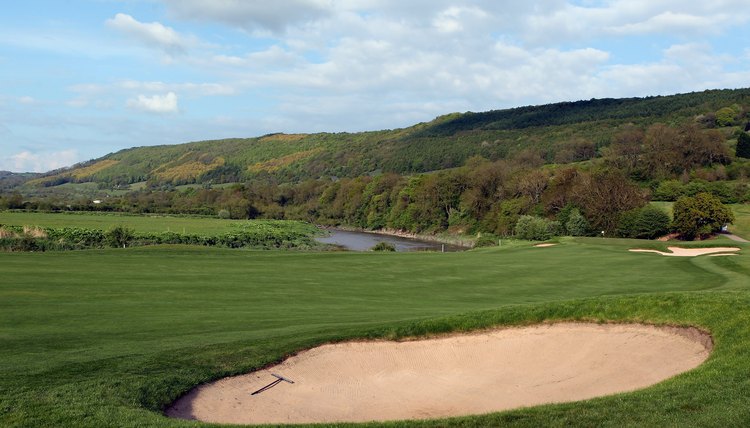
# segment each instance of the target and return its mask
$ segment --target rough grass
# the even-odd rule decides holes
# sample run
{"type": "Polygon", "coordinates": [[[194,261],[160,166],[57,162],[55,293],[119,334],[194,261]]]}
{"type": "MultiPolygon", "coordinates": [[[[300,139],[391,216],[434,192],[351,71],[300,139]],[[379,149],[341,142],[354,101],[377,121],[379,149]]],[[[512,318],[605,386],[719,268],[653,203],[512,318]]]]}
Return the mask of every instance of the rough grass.
{"type": "Polygon", "coordinates": [[[401,337],[562,320],[620,321],[698,326],[712,332],[716,346],[710,359],[699,368],[644,390],[581,402],[537,407],[493,414],[433,421],[389,423],[385,426],[742,426],[750,420],[750,325],[748,278],[750,271],[750,247],[744,246],[741,256],[721,258],[673,258],[627,252],[634,241],[602,239],[569,239],[550,249],[520,245],[458,253],[295,253],[168,247],[33,254],[19,253],[0,254],[0,341],[0,426],[200,426],[193,422],[171,420],[158,413],[169,402],[196,384],[270,364],[295,351],[329,341],[360,337],[401,337]]]}

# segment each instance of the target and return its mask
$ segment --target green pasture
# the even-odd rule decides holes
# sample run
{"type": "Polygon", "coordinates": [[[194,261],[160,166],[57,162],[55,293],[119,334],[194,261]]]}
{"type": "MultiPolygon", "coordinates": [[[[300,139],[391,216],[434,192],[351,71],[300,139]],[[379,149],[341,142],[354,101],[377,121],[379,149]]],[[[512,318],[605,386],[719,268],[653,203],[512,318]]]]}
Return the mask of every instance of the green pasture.
{"type": "Polygon", "coordinates": [[[606,320],[699,326],[713,333],[716,346],[710,359],[699,368],[644,390],[586,401],[435,421],[386,424],[392,426],[739,426],[750,422],[750,312],[745,309],[750,305],[750,244],[744,244],[740,256],[683,258],[628,252],[628,248],[643,247],[643,241],[590,238],[560,240],[556,247],[534,248],[529,242],[459,253],[330,253],[232,250],[176,246],[38,253],[0,253],[0,426],[154,426],[195,427],[201,423],[167,419],[159,411],[175,398],[199,383],[264,366],[294,351],[329,341],[361,337],[398,337],[555,320],[606,320]]]}
{"type": "Polygon", "coordinates": [[[303,230],[311,234],[314,230],[310,225],[295,221],[263,220],[232,220],[207,217],[185,216],[151,215],[127,215],[115,213],[54,213],[11,211],[0,211],[0,225],[29,226],[36,226],[52,228],[77,228],[107,230],[117,226],[124,226],[142,233],[150,233],[171,232],[207,236],[211,236],[240,230],[266,227],[281,228],[291,228],[291,230],[303,230]]]}
{"type": "Polygon", "coordinates": [[[734,224],[730,226],[730,231],[746,239],[750,240],[750,204],[735,204],[730,206],[735,214],[735,220],[734,224]]]}

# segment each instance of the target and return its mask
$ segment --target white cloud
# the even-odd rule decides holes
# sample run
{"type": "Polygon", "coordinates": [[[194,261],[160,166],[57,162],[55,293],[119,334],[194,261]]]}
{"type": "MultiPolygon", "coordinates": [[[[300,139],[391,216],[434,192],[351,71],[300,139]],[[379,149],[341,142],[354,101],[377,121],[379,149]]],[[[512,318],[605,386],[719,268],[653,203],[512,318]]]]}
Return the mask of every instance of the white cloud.
{"type": "MultiPolygon", "coordinates": [[[[102,139],[110,139],[109,151],[143,140],[166,143],[236,135],[255,135],[275,131],[351,131],[405,126],[453,111],[474,111],[588,98],[655,95],[715,88],[748,86],[750,74],[750,51],[740,41],[748,39],[750,12],[745,0],[690,1],[678,0],[545,0],[531,1],[447,0],[287,0],[272,2],[232,0],[160,0],[164,6],[140,8],[149,1],[127,9],[156,13],[140,23],[141,12],[110,13],[110,35],[93,33],[90,29],[0,29],[0,44],[31,49],[39,56],[50,52],[80,60],[65,77],[79,75],[94,82],[67,87],[68,102],[54,102],[65,97],[55,93],[34,105],[34,115],[19,106],[19,95],[37,93],[37,89],[15,88],[13,94],[0,99],[0,115],[20,135],[4,139],[17,151],[34,150],[48,140],[70,147],[103,147],[102,139]],[[163,116],[157,121],[125,109],[165,114],[178,112],[189,101],[190,115],[163,116]],[[163,67],[144,46],[164,53],[171,67],[163,67]],[[203,99],[215,96],[245,97],[221,102],[203,99]],[[126,43],[111,43],[125,37],[126,43]]],[[[86,152],[86,158],[102,154],[86,152]]]]}
{"type": "Polygon", "coordinates": [[[37,99],[36,101],[33,97],[27,96],[23,96],[18,98],[18,102],[21,104],[28,105],[32,105],[37,103],[37,99]]]}
{"type": "Polygon", "coordinates": [[[131,16],[123,13],[117,13],[115,17],[107,20],[106,24],[110,27],[119,31],[137,40],[148,47],[157,47],[171,55],[185,53],[190,45],[195,43],[195,41],[181,35],[177,31],[158,22],[146,23],[139,22],[131,16]]]}
{"type": "Polygon", "coordinates": [[[750,22],[750,11],[745,0],[728,0],[712,2],[688,2],[680,0],[613,0],[598,4],[580,6],[567,2],[556,2],[558,7],[532,14],[518,17],[522,25],[520,29],[526,41],[537,44],[558,43],[574,40],[591,40],[596,37],[609,36],[661,34],[670,37],[693,37],[697,35],[722,34],[732,27],[750,22]]]}
{"type": "Polygon", "coordinates": [[[438,31],[445,33],[452,33],[464,30],[464,23],[467,21],[472,21],[481,20],[487,18],[488,14],[480,8],[460,7],[450,7],[439,13],[433,21],[433,24],[438,31]]]}
{"type": "Polygon", "coordinates": [[[44,172],[74,164],[79,157],[77,151],[71,149],[62,151],[48,152],[38,152],[24,151],[11,155],[5,160],[0,159],[0,169],[22,172],[44,172]]]}
{"type": "Polygon", "coordinates": [[[128,90],[136,90],[154,92],[175,92],[188,93],[200,96],[231,95],[236,94],[236,88],[230,85],[217,83],[168,83],[157,81],[141,81],[128,80],[119,82],[116,86],[128,90]]]}
{"type": "Polygon", "coordinates": [[[90,103],[91,102],[87,99],[82,97],[78,97],[69,100],[65,103],[70,107],[79,108],[87,107],[90,103]]]}
{"type": "Polygon", "coordinates": [[[155,113],[174,113],[178,111],[178,102],[176,94],[173,92],[169,92],[164,95],[156,95],[149,97],[150,96],[140,95],[134,99],[129,99],[127,102],[127,106],[134,109],[155,113]]]}
{"type": "Polygon", "coordinates": [[[282,32],[290,25],[310,22],[329,15],[333,13],[334,2],[327,0],[300,0],[266,1],[224,0],[164,0],[170,11],[179,18],[197,21],[215,21],[244,29],[248,31],[264,30],[276,33],[282,32]]]}

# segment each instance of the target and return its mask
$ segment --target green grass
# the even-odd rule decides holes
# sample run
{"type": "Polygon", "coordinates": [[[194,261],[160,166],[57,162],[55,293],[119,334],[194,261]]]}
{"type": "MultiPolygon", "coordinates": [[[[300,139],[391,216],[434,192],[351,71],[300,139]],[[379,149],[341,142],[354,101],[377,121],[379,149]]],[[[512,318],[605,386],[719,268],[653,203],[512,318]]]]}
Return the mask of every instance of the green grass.
{"type": "Polygon", "coordinates": [[[29,226],[36,226],[52,228],[72,227],[90,229],[108,230],[116,226],[125,226],[138,232],[151,233],[170,232],[210,236],[236,231],[242,229],[249,229],[270,226],[274,228],[289,228],[293,230],[303,230],[307,233],[313,232],[314,228],[307,224],[296,221],[262,220],[233,220],[205,217],[154,215],[125,215],[113,213],[49,213],[10,211],[0,211],[0,225],[29,226]]]}
{"type": "Polygon", "coordinates": [[[650,204],[651,205],[655,206],[663,210],[668,213],[671,217],[673,214],[673,208],[674,202],[666,201],[651,201],[650,204]]]}
{"type": "Polygon", "coordinates": [[[750,204],[735,204],[730,206],[735,214],[735,220],[734,224],[730,226],[730,231],[737,235],[750,240],[750,204]]]}
{"type": "Polygon", "coordinates": [[[186,247],[153,247],[49,253],[0,253],[0,426],[200,426],[193,422],[171,420],[158,413],[166,404],[195,385],[227,375],[249,371],[275,361],[296,350],[329,341],[358,337],[396,337],[515,324],[574,319],[632,321],[698,326],[711,331],[717,344],[710,360],[698,369],[641,391],[586,401],[438,421],[395,423],[389,425],[491,426],[502,425],[532,426],[565,425],[596,426],[737,426],[750,421],[750,315],[745,309],[749,304],[750,246],[745,245],[741,256],[681,258],[627,252],[642,241],[591,239],[562,239],[559,246],[546,248],[518,245],[459,253],[335,253],[265,252],[186,247]]]}

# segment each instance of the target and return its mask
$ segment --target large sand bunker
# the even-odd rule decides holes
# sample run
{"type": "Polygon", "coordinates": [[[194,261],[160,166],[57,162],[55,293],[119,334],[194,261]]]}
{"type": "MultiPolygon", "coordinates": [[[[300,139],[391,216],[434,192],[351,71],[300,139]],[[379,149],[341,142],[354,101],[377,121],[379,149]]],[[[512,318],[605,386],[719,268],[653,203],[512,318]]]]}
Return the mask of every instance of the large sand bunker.
{"type": "Polygon", "coordinates": [[[646,249],[630,249],[631,252],[644,252],[655,253],[666,256],[671,256],[690,257],[704,255],[731,255],[729,254],[718,254],[721,253],[730,253],[740,251],[740,248],[734,247],[724,247],[702,248],[684,248],[672,246],[667,247],[670,252],[664,252],[656,250],[646,249]]]}
{"type": "Polygon", "coordinates": [[[198,387],[174,403],[166,412],[167,416],[221,423],[303,423],[348,421],[352,422],[434,418],[485,413],[546,403],[573,401],[642,388],[696,367],[709,357],[711,338],[698,330],[640,325],[605,325],[574,323],[562,323],[401,342],[376,341],[330,344],[302,352],[273,367],[248,374],[224,379],[198,387]],[[250,394],[276,380],[272,373],[289,378],[293,384],[282,381],[257,395],[250,394]]]}

